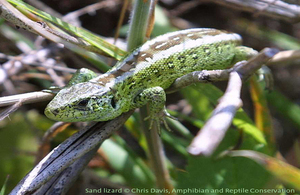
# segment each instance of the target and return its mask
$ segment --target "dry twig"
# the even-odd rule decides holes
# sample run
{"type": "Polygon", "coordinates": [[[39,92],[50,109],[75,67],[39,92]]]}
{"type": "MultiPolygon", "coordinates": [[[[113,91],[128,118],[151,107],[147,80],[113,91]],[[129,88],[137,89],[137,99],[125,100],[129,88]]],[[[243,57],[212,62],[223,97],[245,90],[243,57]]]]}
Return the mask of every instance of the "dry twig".
{"type": "Polygon", "coordinates": [[[127,119],[131,115],[133,111],[131,111],[120,116],[113,120],[101,123],[92,123],[86,128],[81,130],[69,138],[53,150],[31,170],[10,193],[10,195],[20,194],[45,194],[46,190],[50,194],[59,191],[67,191],[74,180],[90,160],[104,140],[110,137],[112,133],[119,129],[127,119]]]}
{"type": "Polygon", "coordinates": [[[278,49],[272,49],[266,48],[257,55],[242,65],[237,66],[233,68],[229,78],[228,86],[225,92],[218,105],[215,109],[212,115],[201,130],[193,140],[188,149],[189,153],[195,155],[211,155],[215,150],[219,144],[222,140],[231,123],[236,112],[242,105],[242,100],[240,99],[240,95],[242,83],[242,80],[246,79],[249,77],[278,52],[278,49]]]}

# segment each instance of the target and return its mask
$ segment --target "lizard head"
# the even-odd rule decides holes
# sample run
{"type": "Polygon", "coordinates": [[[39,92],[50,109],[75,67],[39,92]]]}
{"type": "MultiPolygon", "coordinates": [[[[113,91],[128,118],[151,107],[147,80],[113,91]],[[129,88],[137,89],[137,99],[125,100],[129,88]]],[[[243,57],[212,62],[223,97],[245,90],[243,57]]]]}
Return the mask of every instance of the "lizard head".
{"type": "Polygon", "coordinates": [[[45,115],[49,118],[54,120],[68,122],[91,121],[106,121],[114,118],[121,114],[118,110],[119,105],[115,102],[113,92],[111,89],[100,85],[96,83],[88,82],[80,83],[62,89],[47,106],[45,110],[45,115]]]}

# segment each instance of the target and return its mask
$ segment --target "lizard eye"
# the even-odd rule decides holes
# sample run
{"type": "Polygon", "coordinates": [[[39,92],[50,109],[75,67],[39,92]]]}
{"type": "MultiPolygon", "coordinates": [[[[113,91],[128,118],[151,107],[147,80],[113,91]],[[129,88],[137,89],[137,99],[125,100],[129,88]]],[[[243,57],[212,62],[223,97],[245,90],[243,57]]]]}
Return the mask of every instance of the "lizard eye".
{"type": "Polygon", "coordinates": [[[89,101],[89,99],[84,99],[80,101],[77,105],[81,107],[86,107],[89,101]]]}

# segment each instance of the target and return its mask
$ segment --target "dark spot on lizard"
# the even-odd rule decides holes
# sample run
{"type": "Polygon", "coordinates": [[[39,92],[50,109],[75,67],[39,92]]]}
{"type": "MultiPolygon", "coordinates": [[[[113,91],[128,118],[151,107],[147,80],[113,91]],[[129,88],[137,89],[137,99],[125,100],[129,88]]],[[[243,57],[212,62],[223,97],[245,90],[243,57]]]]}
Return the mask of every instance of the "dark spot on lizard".
{"type": "Polygon", "coordinates": [[[167,66],[169,69],[173,69],[175,67],[173,61],[169,61],[167,62],[167,66]]]}
{"type": "Polygon", "coordinates": [[[180,62],[181,63],[185,63],[186,59],[184,56],[178,56],[178,58],[177,58],[180,62]]]}
{"type": "Polygon", "coordinates": [[[210,48],[208,47],[204,47],[203,50],[205,54],[210,55],[211,53],[210,48]]]}
{"type": "Polygon", "coordinates": [[[59,112],[59,109],[56,109],[51,112],[56,116],[59,112]]]}

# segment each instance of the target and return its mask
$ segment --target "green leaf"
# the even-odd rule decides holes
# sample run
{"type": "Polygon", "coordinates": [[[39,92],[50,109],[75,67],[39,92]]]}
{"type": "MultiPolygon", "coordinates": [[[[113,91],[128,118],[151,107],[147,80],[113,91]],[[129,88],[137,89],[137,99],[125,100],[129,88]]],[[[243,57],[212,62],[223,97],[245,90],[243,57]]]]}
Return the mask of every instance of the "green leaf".
{"type": "MultiPolygon", "coordinates": [[[[269,177],[268,172],[263,169],[263,168],[252,161],[248,159],[238,158],[233,158],[227,157],[219,159],[203,157],[188,156],[188,160],[187,173],[181,172],[180,171],[178,179],[179,179],[177,189],[197,189],[203,191],[196,193],[191,192],[186,194],[205,194],[209,195],[220,194],[233,194],[233,192],[229,192],[229,190],[238,189],[250,190],[252,188],[262,188],[266,183],[269,177]]],[[[244,194],[250,194],[249,192],[244,194]]],[[[235,193],[238,194],[243,194],[241,193],[235,193]]]]}
{"type": "Polygon", "coordinates": [[[6,186],[6,190],[9,191],[31,170],[35,159],[33,155],[36,151],[38,144],[38,138],[36,132],[32,130],[32,126],[24,119],[24,116],[30,117],[32,113],[28,112],[25,114],[19,111],[10,115],[10,118],[5,119],[0,122],[0,144],[1,142],[0,153],[1,158],[0,163],[0,184],[3,184],[7,175],[10,175],[10,180],[6,186]],[[31,153],[32,155],[27,155],[31,153]]]}
{"type": "Polygon", "coordinates": [[[193,111],[193,112],[198,119],[203,120],[207,120],[211,114],[214,108],[211,103],[211,101],[207,95],[200,92],[200,90],[196,87],[188,87],[180,90],[186,100],[192,105],[193,111]]]}
{"type": "Polygon", "coordinates": [[[282,181],[298,190],[300,190],[300,170],[297,168],[282,161],[277,159],[258,152],[245,150],[240,150],[242,151],[232,151],[228,154],[231,156],[245,157],[255,161],[256,162],[262,166],[271,173],[275,176],[282,181]]]}
{"type": "Polygon", "coordinates": [[[116,143],[121,141],[125,143],[120,137],[115,136],[113,137],[119,141],[115,142],[110,139],[105,141],[101,147],[101,148],[105,153],[108,160],[112,168],[120,174],[125,178],[128,185],[132,187],[146,188],[150,188],[154,187],[154,177],[151,171],[138,156],[125,145],[118,143],[116,143]]]}

